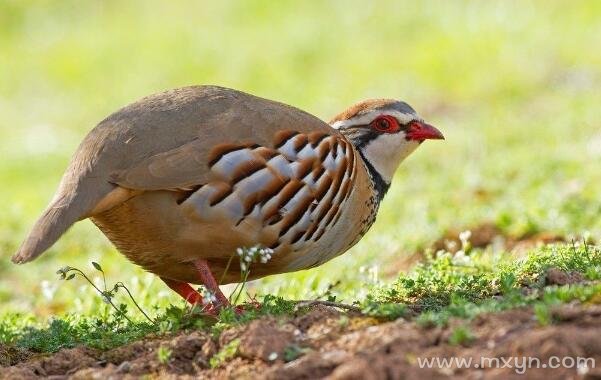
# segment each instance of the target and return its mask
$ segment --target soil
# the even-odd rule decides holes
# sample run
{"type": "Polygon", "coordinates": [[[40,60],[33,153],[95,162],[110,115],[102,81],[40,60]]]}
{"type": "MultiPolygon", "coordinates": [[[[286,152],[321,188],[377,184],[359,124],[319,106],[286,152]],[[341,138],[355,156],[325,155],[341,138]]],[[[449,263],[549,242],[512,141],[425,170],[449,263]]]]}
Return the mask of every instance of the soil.
{"type": "Polygon", "coordinates": [[[519,358],[519,362],[511,362],[514,368],[525,357],[538,358],[543,365],[551,358],[592,358],[601,364],[601,306],[570,304],[552,310],[554,324],[540,327],[529,308],[481,316],[470,322],[455,320],[446,328],[423,327],[405,320],[386,322],[363,316],[343,313],[325,306],[315,306],[307,314],[277,319],[269,316],[244,326],[226,330],[218,338],[197,330],[172,336],[143,340],[106,352],[83,347],[62,350],[52,355],[40,355],[0,346],[0,379],[70,378],[75,379],[134,379],[145,375],[149,378],[184,379],[200,378],[213,379],[412,379],[462,378],[471,379],[508,379],[601,378],[601,368],[587,368],[527,369],[527,378],[519,374],[504,361],[511,357],[519,358]],[[485,368],[420,368],[420,359],[433,357],[473,359],[473,364],[485,363],[485,368]],[[214,368],[210,368],[211,358],[235,339],[239,342],[235,356],[223,361],[214,368]],[[473,338],[462,345],[450,345],[449,340],[456,327],[466,325],[473,338]],[[171,355],[163,361],[159,360],[159,347],[170,349],[171,355]],[[496,359],[503,368],[493,368],[496,359]]]}

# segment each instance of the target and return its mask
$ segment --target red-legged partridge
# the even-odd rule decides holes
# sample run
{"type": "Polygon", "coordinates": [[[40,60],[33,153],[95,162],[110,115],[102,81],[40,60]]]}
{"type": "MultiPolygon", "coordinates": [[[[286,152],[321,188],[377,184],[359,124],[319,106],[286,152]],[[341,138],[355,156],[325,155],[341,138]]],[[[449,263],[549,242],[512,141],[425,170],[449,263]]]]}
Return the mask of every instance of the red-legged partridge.
{"type": "Polygon", "coordinates": [[[240,267],[232,264],[224,275],[226,265],[239,247],[260,246],[273,249],[273,258],[266,263],[253,265],[248,279],[311,268],[320,265],[343,253],[360,240],[375,220],[379,205],[399,164],[426,139],[443,139],[441,132],[424,122],[407,103],[387,99],[367,100],[353,106],[327,123],[297,108],[230,89],[211,86],[193,86],[169,91],[147,97],[116,112],[101,122],[87,135],[75,154],[52,201],[14,257],[15,264],[31,261],[44,252],[76,221],[90,218],[128,259],[160,277],[173,289],[194,304],[202,299],[187,283],[203,284],[217,296],[217,307],[227,303],[214,278],[223,278],[223,284],[240,281],[240,267]]]}

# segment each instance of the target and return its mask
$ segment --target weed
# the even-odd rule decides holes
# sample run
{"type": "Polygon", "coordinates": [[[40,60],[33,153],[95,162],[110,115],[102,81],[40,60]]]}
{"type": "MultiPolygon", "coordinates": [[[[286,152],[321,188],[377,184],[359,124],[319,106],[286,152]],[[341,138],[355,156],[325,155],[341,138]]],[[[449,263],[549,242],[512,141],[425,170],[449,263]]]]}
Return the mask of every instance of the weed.
{"type": "Polygon", "coordinates": [[[126,308],[123,304],[118,307],[114,304],[113,299],[118,291],[120,289],[124,289],[135,306],[144,316],[150,323],[154,322],[141,308],[127,287],[122,282],[118,282],[110,289],[107,288],[105,273],[99,264],[95,262],[92,262],[93,267],[102,274],[104,290],[99,289],[84,272],[77,268],[67,266],[60,269],[56,273],[60,275],[60,278],[67,281],[72,280],[77,274],[83,278],[100,294],[104,302],[112,306],[115,311],[123,316],[128,322],[132,322],[126,314],[126,308]]]}
{"type": "Polygon", "coordinates": [[[501,312],[501,311],[539,304],[538,308],[542,320],[551,321],[546,315],[542,303],[547,309],[553,306],[564,303],[568,303],[576,300],[583,303],[591,302],[598,298],[601,293],[601,283],[597,283],[591,285],[585,284],[579,285],[555,286],[537,290],[526,296],[522,295],[518,292],[513,292],[511,297],[495,298],[486,300],[478,303],[468,302],[461,302],[455,303],[436,311],[429,311],[419,314],[416,320],[419,324],[425,327],[438,326],[443,326],[447,324],[451,318],[472,319],[480,314],[501,312]]]}
{"type": "Polygon", "coordinates": [[[537,321],[540,326],[546,326],[552,323],[552,317],[548,305],[542,302],[541,302],[534,304],[534,305],[533,309],[535,317],[537,321]]]}
{"type": "Polygon", "coordinates": [[[36,352],[55,352],[62,348],[69,348],[74,347],[78,342],[78,335],[76,330],[77,326],[71,323],[67,320],[54,319],[50,323],[47,329],[27,328],[19,341],[18,345],[23,348],[36,352]]]}
{"type": "Polygon", "coordinates": [[[474,338],[468,327],[464,325],[454,328],[449,337],[449,343],[452,345],[460,346],[458,345],[466,346],[470,344],[474,339],[474,338]]]}
{"type": "Polygon", "coordinates": [[[225,362],[235,357],[238,351],[238,348],[240,344],[240,339],[235,339],[230,342],[224,346],[223,346],[221,350],[210,359],[209,363],[211,368],[215,368],[220,366],[225,362]]]}
{"type": "Polygon", "coordinates": [[[435,311],[450,306],[457,306],[458,301],[469,303],[477,303],[495,296],[500,297],[524,299],[517,293],[521,288],[542,289],[545,285],[545,278],[547,270],[552,267],[567,271],[583,272],[588,279],[596,279],[599,273],[589,269],[601,267],[601,249],[587,245],[575,245],[569,246],[548,246],[531,252],[526,258],[511,262],[503,262],[493,267],[486,264],[484,260],[477,255],[473,255],[470,264],[455,265],[451,254],[443,252],[421,264],[410,274],[400,276],[394,284],[375,289],[372,295],[374,301],[378,303],[394,303],[410,305],[414,309],[422,312],[435,311]]]}
{"type": "Polygon", "coordinates": [[[362,313],[366,315],[389,320],[394,320],[403,317],[407,316],[409,311],[407,305],[400,303],[394,303],[378,302],[374,301],[372,297],[368,297],[366,301],[362,305],[361,309],[362,313]]]}
{"type": "Polygon", "coordinates": [[[68,316],[61,319],[53,319],[47,327],[40,328],[36,327],[27,327],[14,336],[10,342],[20,347],[36,352],[55,352],[62,348],[70,348],[81,344],[91,347],[105,350],[119,346],[141,338],[157,331],[154,325],[142,322],[136,322],[125,324],[119,318],[120,314],[115,314],[115,318],[108,321],[94,318],[68,316]]]}
{"type": "Polygon", "coordinates": [[[291,345],[287,347],[286,347],[283,354],[283,358],[285,362],[290,362],[295,360],[302,356],[303,356],[309,352],[311,350],[307,348],[303,348],[297,345],[291,345]]]}
{"type": "Polygon", "coordinates": [[[170,359],[172,354],[172,350],[167,347],[163,345],[162,345],[158,348],[157,353],[158,361],[163,365],[168,363],[170,359]]]}
{"type": "MultiPolygon", "coordinates": [[[[239,258],[241,274],[241,281],[237,284],[235,289],[231,292],[230,300],[232,304],[236,304],[240,297],[248,280],[248,277],[250,273],[251,264],[256,263],[266,264],[271,259],[274,252],[271,248],[265,248],[258,245],[250,248],[243,247],[241,248],[237,248],[236,252],[239,258]]],[[[224,277],[231,263],[231,257],[223,274],[224,277]]]]}

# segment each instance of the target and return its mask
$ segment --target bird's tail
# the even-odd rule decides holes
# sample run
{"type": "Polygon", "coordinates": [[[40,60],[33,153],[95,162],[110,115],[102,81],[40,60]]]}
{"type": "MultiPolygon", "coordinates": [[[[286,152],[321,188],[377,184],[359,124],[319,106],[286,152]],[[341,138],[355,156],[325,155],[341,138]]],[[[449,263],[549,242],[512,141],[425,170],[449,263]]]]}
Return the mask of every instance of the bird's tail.
{"type": "Polygon", "coordinates": [[[88,214],[100,200],[110,192],[113,186],[107,182],[101,184],[82,181],[77,185],[71,187],[62,182],[56,195],[42,215],[37,221],[26,239],[12,258],[13,263],[22,264],[33,260],[43,253],[54,244],[67,229],[76,222],[88,216],[88,214]]]}

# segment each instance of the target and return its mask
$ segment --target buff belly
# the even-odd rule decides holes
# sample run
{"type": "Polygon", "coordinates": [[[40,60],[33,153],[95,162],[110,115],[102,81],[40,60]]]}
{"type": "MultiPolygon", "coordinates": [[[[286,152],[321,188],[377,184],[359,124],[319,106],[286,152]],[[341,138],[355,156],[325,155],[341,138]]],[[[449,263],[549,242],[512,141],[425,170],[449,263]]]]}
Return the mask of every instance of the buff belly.
{"type": "MultiPolygon", "coordinates": [[[[130,260],[146,270],[162,277],[190,283],[200,283],[191,261],[199,258],[207,260],[217,280],[223,279],[222,284],[240,281],[240,268],[237,256],[233,258],[227,271],[224,276],[226,266],[239,247],[251,247],[258,244],[267,247],[273,243],[273,231],[250,218],[237,225],[228,220],[221,219],[203,220],[193,216],[177,203],[177,193],[165,191],[154,191],[141,194],[114,208],[94,216],[92,220],[118,249],[123,254],[130,260]]],[[[293,247],[286,245],[275,246],[273,258],[266,264],[258,263],[252,264],[249,279],[256,279],[269,275],[295,271],[315,267],[337,256],[348,248],[349,236],[357,235],[354,227],[341,223],[328,230],[321,240],[301,247],[293,247]]],[[[343,215],[353,211],[344,209],[343,215]]]]}

